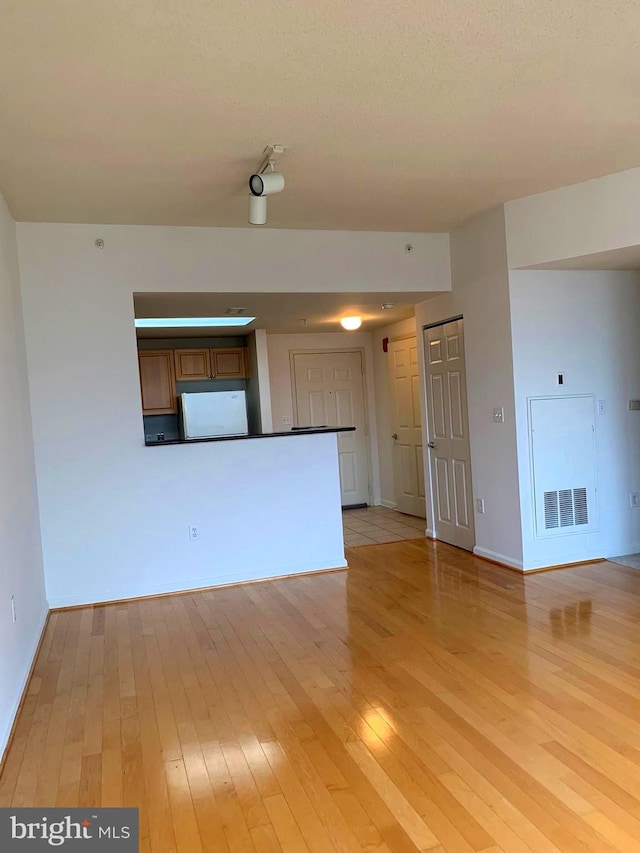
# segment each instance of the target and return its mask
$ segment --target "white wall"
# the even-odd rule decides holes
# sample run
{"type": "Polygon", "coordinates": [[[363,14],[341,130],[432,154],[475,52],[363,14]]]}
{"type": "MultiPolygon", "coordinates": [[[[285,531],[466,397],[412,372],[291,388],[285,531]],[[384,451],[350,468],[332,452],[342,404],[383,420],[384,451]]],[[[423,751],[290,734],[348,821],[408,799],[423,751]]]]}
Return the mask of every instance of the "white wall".
{"type": "Polygon", "coordinates": [[[573,271],[513,271],[510,275],[511,304],[524,554],[525,569],[640,551],[640,510],[630,508],[629,491],[640,491],[640,412],[628,412],[628,400],[640,397],[640,274],[627,272],[573,271]],[[527,398],[557,394],[592,394],[605,402],[606,414],[596,417],[597,472],[600,532],[542,539],[534,538],[531,478],[529,460],[527,409],[527,398]],[[558,372],[565,372],[565,384],[561,391],[555,383],[558,372]]]}
{"type": "Polygon", "coordinates": [[[148,447],[140,454],[121,448],[122,457],[109,465],[110,471],[100,470],[108,460],[102,453],[91,471],[96,480],[88,482],[83,469],[87,461],[79,454],[62,462],[56,478],[65,505],[51,524],[51,513],[43,510],[43,535],[47,551],[47,589],[51,607],[106,601],[321,569],[345,566],[340,507],[339,477],[335,434],[282,437],[148,447]],[[198,524],[200,540],[188,541],[188,525],[198,524]],[[68,539],[74,521],[82,527],[82,535],[68,539]]]}
{"type": "Polygon", "coordinates": [[[289,429],[281,423],[284,416],[293,418],[294,410],[290,361],[290,351],[295,350],[316,350],[336,351],[342,349],[354,349],[362,348],[364,352],[365,385],[369,442],[370,481],[372,488],[373,503],[379,503],[380,489],[376,420],[376,410],[377,404],[375,392],[372,340],[370,332],[355,331],[301,334],[268,334],[267,339],[273,427],[275,431],[289,429]]]}
{"type": "Polygon", "coordinates": [[[518,268],[570,259],[640,244],[640,169],[636,168],[608,176],[509,202],[505,206],[505,211],[509,268],[518,268]]]}
{"type": "Polygon", "coordinates": [[[273,429],[273,422],[271,406],[271,396],[268,355],[267,337],[266,330],[262,329],[255,330],[256,379],[258,383],[261,418],[261,432],[271,432],[273,429]]]}
{"type": "MultiPolygon", "coordinates": [[[[415,307],[418,328],[463,315],[464,323],[471,455],[474,497],[484,498],[486,513],[475,517],[477,554],[522,568],[522,541],[520,529],[520,517],[509,294],[509,283],[503,209],[499,208],[477,217],[451,234],[452,279],[453,289],[451,293],[429,299],[415,307]],[[506,421],[502,424],[493,424],[493,407],[504,407],[506,421]]],[[[434,529],[433,506],[428,487],[427,523],[429,531],[434,529]]],[[[425,358],[421,333],[418,338],[421,362],[425,358]]],[[[426,432],[426,405],[424,401],[425,447],[428,439],[426,432]]],[[[428,460],[426,460],[426,484],[430,483],[428,460]]]]}
{"type": "Polygon", "coordinates": [[[266,335],[265,329],[258,329],[247,336],[248,374],[246,393],[247,405],[249,416],[249,432],[272,432],[271,402],[266,335]]]}
{"type": "MultiPolygon", "coordinates": [[[[259,510],[252,503],[244,506],[242,539],[234,541],[213,522],[203,533],[202,550],[208,542],[208,570],[184,534],[188,523],[206,518],[210,489],[242,496],[252,470],[241,464],[228,468],[226,444],[182,448],[144,447],[133,315],[133,293],[143,291],[366,291],[445,289],[450,285],[447,235],[372,234],[270,230],[68,225],[24,223],[17,225],[45,569],[51,604],[154,592],[164,587],[191,588],[205,577],[218,577],[219,566],[235,566],[237,541],[248,547],[259,510]],[[212,477],[193,492],[184,489],[183,476],[197,470],[188,466],[189,452],[203,460],[212,477]],[[104,250],[94,247],[96,237],[104,238],[104,250]],[[403,250],[409,240],[416,247],[410,255],[403,250]],[[227,479],[214,476],[219,464],[227,479]]],[[[280,569],[288,570],[282,544],[289,531],[287,519],[271,528],[270,549],[261,544],[259,566],[268,574],[280,556],[280,569]]],[[[264,438],[257,447],[276,447],[264,438]]]]}
{"type": "Polygon", "coordinates": [[[416,335],[416,318],[414,317],[373,330],[372,340],[376,409],[376,419],[378,442],[378,458],[380,482],[380,499],[382,504],[392,507],[396,505],[396,499],[393,464],[393,441],[391,437],[393,430],[391,406],[391,398],[388,361],[389,355],[383,351],[382,342],[386,336],[390,339],[412,335],[416,335]]]}
{"type": "Polygon", "coordinates": [[[48,608],[45,596],[29,401],[15,225],[0,195],[0,398],[3,402],[0,406],[0,757],[4,751],[15,714],[40,636],[48,608]],[[15,596],[16,622],[12,622],[11,595],[15,596]]]}

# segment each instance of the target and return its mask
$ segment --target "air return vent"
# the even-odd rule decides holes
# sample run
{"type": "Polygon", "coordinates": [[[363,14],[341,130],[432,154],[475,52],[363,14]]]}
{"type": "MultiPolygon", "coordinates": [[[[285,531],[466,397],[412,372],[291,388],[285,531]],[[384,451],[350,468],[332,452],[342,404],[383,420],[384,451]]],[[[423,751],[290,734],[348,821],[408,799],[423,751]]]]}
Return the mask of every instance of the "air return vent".
{"type": "MultiPolygon", "coordinates": [[[[542,538],[583,535],[598,530],[598,504],[595,456],[596,402],[592,395],[569,395],[563,396],[529,398],[529,428],[532,474],[534,523],[535,537],[542,538]]],[[[571,548],[570,543],[566,543],[562,547],[571,548]]]]}
{"type": "Polygon", "coordinates": [[[544,492],[545,530],[550,530],[585,525],[589,524],[586,487],[544,492]]]}

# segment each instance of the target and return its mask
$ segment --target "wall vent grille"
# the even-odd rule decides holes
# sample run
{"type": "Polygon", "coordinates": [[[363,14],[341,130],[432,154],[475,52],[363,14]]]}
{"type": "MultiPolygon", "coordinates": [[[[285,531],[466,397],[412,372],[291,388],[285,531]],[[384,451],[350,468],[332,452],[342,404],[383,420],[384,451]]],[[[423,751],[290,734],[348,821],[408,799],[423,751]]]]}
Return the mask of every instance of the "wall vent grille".
{"type": "Polygon", "coordinates": [[[545,529],[548,530],[586,525],[589,523],[587,492],[585,487],[573,489],[566,489],[544,492],[545,529]]]}

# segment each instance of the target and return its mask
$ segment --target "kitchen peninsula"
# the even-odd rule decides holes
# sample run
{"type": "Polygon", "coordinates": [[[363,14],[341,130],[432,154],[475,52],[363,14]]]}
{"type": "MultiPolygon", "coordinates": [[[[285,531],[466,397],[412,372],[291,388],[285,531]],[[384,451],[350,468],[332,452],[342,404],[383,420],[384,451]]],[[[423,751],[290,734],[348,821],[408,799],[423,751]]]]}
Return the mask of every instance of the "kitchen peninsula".
{"type": "Polygon", "coordinates": [[[132,545],[127,563],[107,587],[97,575],[93,580],[93,589],[82,596],[83,603],[202,588],[345,567],[338,446],[340,434],[352,432],[355,427],[317,427],[273,431],[269,409],[266,417],[261,405],[268,396],[268,377],[263,389],[251,334],[246,340],[239,338],[144,339],[137,341],[143,423],[141,456],[136,458],[138,493],[121,498],[130,504],[130,519],[145,516],[146,531],[153,531],[152,544],[137,549],[135,525],[125,539],[132,545]],[[162,445],[162,451],[146,449],[162,445]]]}
{"type": "Polygon", "coordinates": [[[320,434],[350,432],[355,430],[355,427],[304,427],[306,428],[295,429],[279,432],[260,432],[237,435],[230,435],[210,436],[193,439],[182,439],[162,440],[152,439],[144,441],[147,446],[185,444],[253,439],[295,436],[300,436],[320,434]]]}
{"type": "Polygon", "coordinates": [[[144,479],[145,502],[155,507],[155,547],[138,556],[137,571],[122,579],[123,587],[99,591],[100,600],[200,588],[315,571],[347,567],[344,551],[338,455],[338,434],[346,430],[328,428],[265,434],[158,442],[162,450],[143,448],[140,472],[144,479]]]}

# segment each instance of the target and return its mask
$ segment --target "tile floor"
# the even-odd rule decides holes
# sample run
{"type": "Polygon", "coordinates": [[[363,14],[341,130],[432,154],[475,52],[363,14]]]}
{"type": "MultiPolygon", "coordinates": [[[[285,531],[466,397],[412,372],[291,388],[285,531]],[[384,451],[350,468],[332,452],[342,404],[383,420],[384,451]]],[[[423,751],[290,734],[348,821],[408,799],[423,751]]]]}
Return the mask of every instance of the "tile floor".
{"type": "Polygon", "coordinates": [[[413,539],[424,538],[426,525],[425,519],[403,514],[398,511],[379,506],[359,509],[343,510],[344,544],[349,547],[385,543],[413,539]]]}
{"type": "Polygon", "coordinates": [[[640,554],[634,554],[628,555],[608,558],[610,562],[614,562],[628,567],[636,569],[640,569],[640,554]]]}

